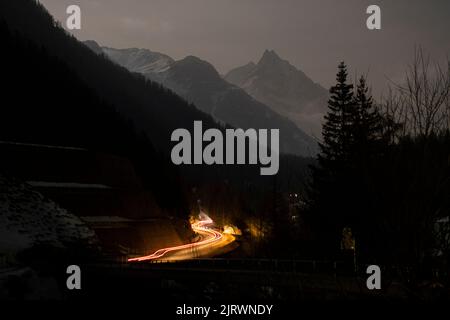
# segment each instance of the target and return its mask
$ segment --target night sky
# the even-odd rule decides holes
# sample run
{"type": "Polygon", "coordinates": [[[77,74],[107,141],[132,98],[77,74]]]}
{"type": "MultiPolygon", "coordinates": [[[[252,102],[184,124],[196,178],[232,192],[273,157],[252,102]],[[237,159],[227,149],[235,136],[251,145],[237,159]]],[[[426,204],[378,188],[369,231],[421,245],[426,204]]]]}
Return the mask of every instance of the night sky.
{"type": "Polygon", "coordinates": [[[441,61],[450,53],[450,0],[399,0],[393,1],[333,0],[241,0],[237,1],[197,0],[177,1],[155,0],[40,0],[58,20],[65,21],[66,17],[65,8],[71,4],[79,4],[82,11],[82,30],[73,32],[80,40],[94,39],[102,45],[118,48],[139,47],[165,53],[178,60],[188,55],[195,55],[210,62],[222,73],[251,61],[257,62],[265,49],[273,49],[281,56],[303,71],[315,81],[327,87],[333,83],[338,62],[344,59],[349,65],[352,78],[356,73],[367,73],[376,97],[384,90],[387,80],[400,81],[407,65],[412,59],[415,46],[420,45],[436,60],[441,61]],[[369,31],[366,27],[366,7],[371,4],[380,5],[382,12],[382,31],[369,31]]]}

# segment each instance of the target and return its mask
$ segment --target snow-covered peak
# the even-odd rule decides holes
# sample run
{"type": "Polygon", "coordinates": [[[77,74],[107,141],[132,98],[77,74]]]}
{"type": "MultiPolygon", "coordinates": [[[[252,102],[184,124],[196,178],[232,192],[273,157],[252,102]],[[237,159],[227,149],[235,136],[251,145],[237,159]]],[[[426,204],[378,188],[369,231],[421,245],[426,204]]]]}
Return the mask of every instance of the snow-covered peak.
{"type": "Polygon", "coordinates": [[[158,52],[154,52],[147,49],[132,48],[126,49],[117,49],[105,47],[102,47],[103,51],[110,59],[123,66],[129,70],[134,72],[143,73],[147,73],[152,72],[156,73],[161,72],[167,69],[174,61],[171,57],[165,55],[158,52]]]}
{"type": "Polygon", "coordinates": [[[256,65],[248,64],[231,70],[225,77],[227,81],[240,87],[257,100],[269,106],[276,112],[289,118],[308,133],[317,137],[321,136],[321,122],[322,116],[325,111],[328,92],[319,85],[313,82],[305,73],[294,66],[288,61],[283,59],[273,50],[265,50],[261,58],[256,65]]]}

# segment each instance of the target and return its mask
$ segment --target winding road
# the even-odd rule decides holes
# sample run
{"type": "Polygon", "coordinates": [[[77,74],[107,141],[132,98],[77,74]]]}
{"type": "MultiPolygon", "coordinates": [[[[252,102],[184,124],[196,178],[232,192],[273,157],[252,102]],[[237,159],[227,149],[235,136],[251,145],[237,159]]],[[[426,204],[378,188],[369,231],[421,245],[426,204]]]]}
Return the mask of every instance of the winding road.
{"type": "Polygon", "coordinates": [[[201,235],[203,239],[197,242],[176,246],[159,249],[152,254],[128,259],[128,262],[140,262],[150,260],[158,260],[164,257],[165,260],[183,260],[201,257],[211,255],[213,255],[215,251],[226,246],[236,239],[231,235],[220,232],[208,227],[208,226],[213,224],[213,220],[208,217],[206,219],[196,222],[191,225],[194,232],[201,235]]]}

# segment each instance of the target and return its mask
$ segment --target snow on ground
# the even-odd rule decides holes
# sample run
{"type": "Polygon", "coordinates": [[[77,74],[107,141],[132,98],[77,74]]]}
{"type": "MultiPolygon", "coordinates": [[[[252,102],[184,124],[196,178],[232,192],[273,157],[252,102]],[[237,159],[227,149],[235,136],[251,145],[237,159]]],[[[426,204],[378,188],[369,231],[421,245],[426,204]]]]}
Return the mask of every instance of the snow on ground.
{"type": "Polygon", "coordinates": [[[41,194],[33,190],[31,186],[0,175],[0,254],[12,254],[36,244],[45,244],[63,248],[65,244],[82,242],[88,245],[95,243],[96,239],[95,233],[85,225],[81,219],[62,208],[52,201],[46,198],[41,194]]]}

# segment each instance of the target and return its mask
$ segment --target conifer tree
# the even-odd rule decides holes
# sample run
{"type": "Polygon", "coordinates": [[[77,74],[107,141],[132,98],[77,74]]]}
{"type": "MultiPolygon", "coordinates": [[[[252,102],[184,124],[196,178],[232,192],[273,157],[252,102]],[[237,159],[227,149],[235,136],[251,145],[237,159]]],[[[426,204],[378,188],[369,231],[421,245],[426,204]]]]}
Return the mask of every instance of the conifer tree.
{"type": "Polygon", "coordinates": [[[360,158],[363,156],[366,160],[371,157],[371,153],[376,153],[377,144],[382,137],[382,120],[381,116],[373,103],[373,99],[369,92],[369,89],[366,83],[364,76],[361,76],[358,83],[354,99],[354,110],[351,121],[352,123],[352,134],[353,148],[352,152],[355,158],[360,158]]]}
{"type": "Polygon", "coordinates": [[[353,85],[347,82],[347,68],[344,62],[340,62],[336,79],[337,83],[330,90],[330,98],[328,102],[328,109],[322,131],[322,141],[319,145],[321,151],[318,156],[318,165],[313,168],[308,200],[310,209],[309,221],[315,227],[320,239],[318,245],[323,245],[322,250],[332,250],[333,244],[338,248],[340,234],[348,221],[343,215],[344,209],[348,204],[348,184],[346,179],[349,156],[352,143],[352,119],[355,111],[353,91],[353,85]]]}
{"type": "Polygon", "coordinates": [[[330,90],[330,98],[328,102],[328,109],[323,127],[323,140],[320,144],[321,152],[318,156],[318,166],[313,169],[313,178],[310,195],[310,203],[313,223],[322,230],[322,240],[336,244],[343,228],[348,227],[360,232],[371,197],[370,192],[370,172],[371,160],[377,153],[377,144],[381,136],[381,117],[375,107],[364,77],[360,78],[355,92],[353,92],[353,85],[347,82],[347,66],[342,62],[339,67],[336,79],[337,83],[330,90]]]}
{"type": "Polygon", "coordinates": [[[322,168],[337,169],[335,165],[342,165],[347,159],[351,141],[351,122],[354,111],[353,85],[347,83],[347,68],[344,62],[340,62],[339,69],[336,78],[337,84],[330,89],[330,98],[328,102],[328,106],[329,110],[325,116],[325,122],[322,131],[323,141],[320,145],[321,152],[319,155],[319,163],[322,168]]]}

